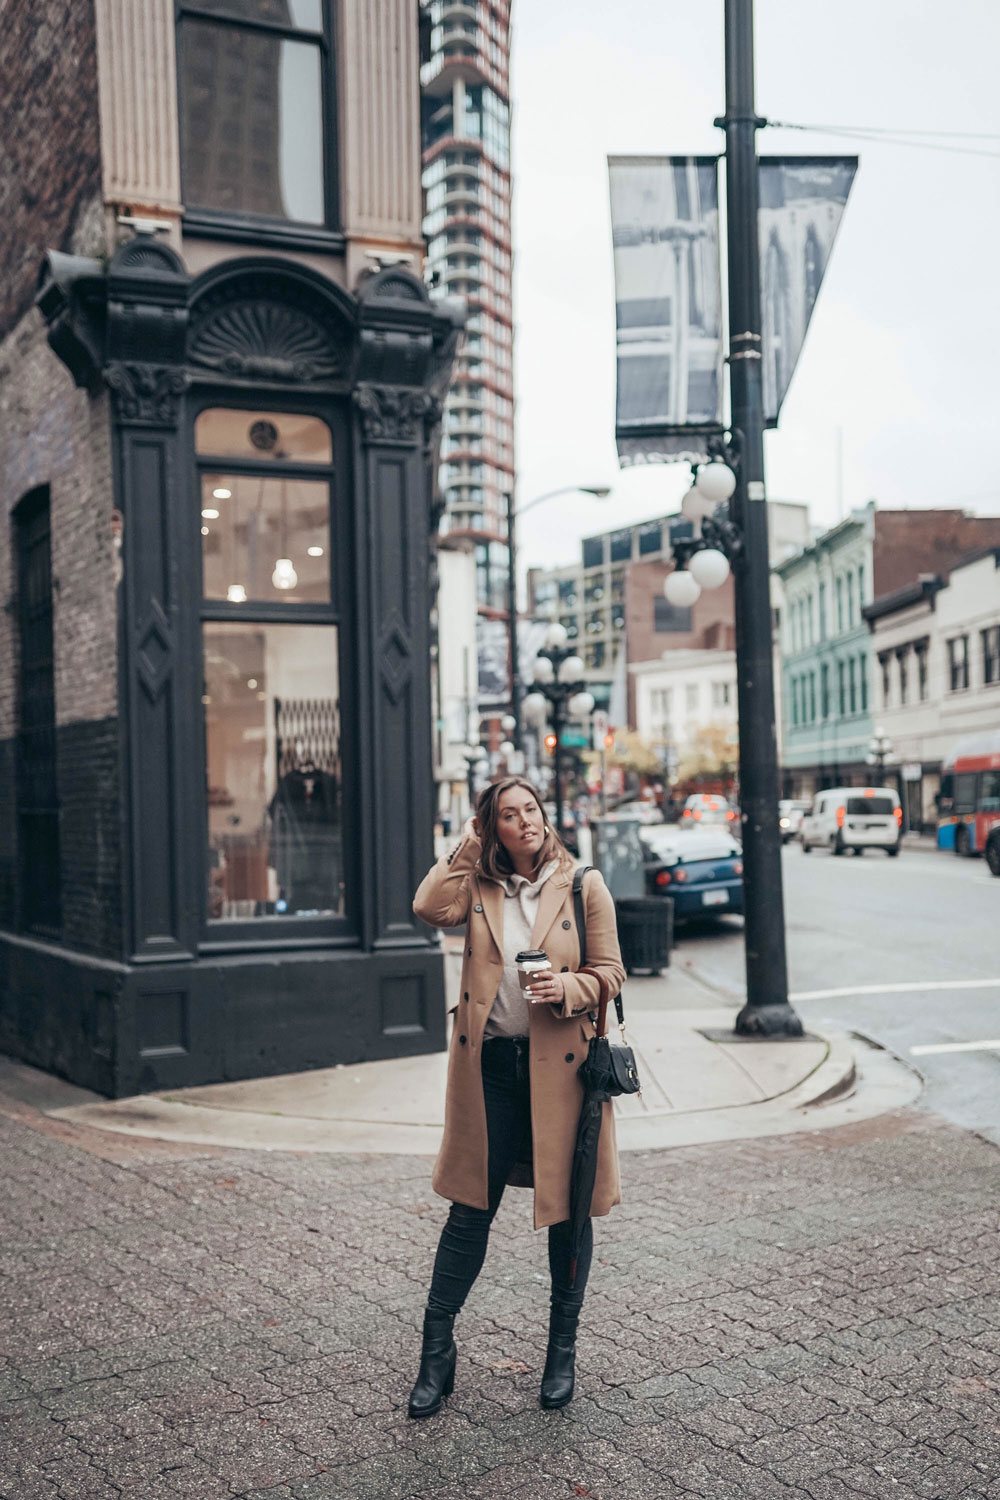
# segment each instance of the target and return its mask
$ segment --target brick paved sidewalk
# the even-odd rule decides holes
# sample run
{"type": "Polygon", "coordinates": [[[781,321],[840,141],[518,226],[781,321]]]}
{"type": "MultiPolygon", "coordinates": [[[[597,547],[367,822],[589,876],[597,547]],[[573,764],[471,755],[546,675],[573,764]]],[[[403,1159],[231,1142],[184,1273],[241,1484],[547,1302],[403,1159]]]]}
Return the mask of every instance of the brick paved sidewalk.
{"type": "Polygon", "coordinates": [[[500,1212],[486,1269],[460,1325],[457,1390],[442,1415],[417,1425],[404,1417],[430,1263],[444,1208],[430,1193],[427,1159],[209,1151],[144,1143],[74,1129],[8,1100],[0,1117],[4,1188],[0,1211],[0,1494],[7,1500],[97,1500],[131,1494],[146,1500],[531,1500],[578,1496],[598,1500],[856,1500],[969,1500],[1000,1496],[1000,1300],[998,1296],[998,1152],[991,1145],[914,1110],[812,1135],[628,1155],[623,1162],[628,1204],[597,1226],[595,1268],[581,1336],[577,1401],[560,1413],[537,1407],[547,1296],[544,1236],[531,1233],[529,1195],[511,1192],[500,1212]]]}

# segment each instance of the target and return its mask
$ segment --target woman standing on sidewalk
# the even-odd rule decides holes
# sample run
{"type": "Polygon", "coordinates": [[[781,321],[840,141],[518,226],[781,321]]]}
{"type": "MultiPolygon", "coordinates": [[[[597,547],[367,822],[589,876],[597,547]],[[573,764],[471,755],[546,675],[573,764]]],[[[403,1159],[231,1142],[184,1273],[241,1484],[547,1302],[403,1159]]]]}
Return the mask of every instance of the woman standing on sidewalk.
{"type": "MultiPolygon", "coordinates": [[[[451,1039],[443,1141],[433,1175],[434,1190],[453,1202],[436,1254],[425,1319],[420,1371],[408,1404],[411,1418],[433,1415],[453,1387],[456,1357],[452,1326],[484,1261],[490,1228],[506,1184],[534,1186],[534,1228],[547,1227],[551,1288],[549,1339],[540,1402],[546,1409],[564,1406],[573,1396],[576,1331],[592,1255],[592,1231],[588,1221],[572,1285],[570,1278],[569,1184],[582,1096],[578,1070],[595,1029],[587,1013],[597,1008],[601,975],[616,995],[624,979],[613,902],[598,871],[584,880],[587,970],[579,974],[579,949],[572,894],[573,861],[548,821],[535,788],[523,777],[509,776],[485,789],[457,847],[434,865],[417,890],[413,911],[429,925],[448,928],[467,924],[460,995],[451,1039]],[[527,949],[543,949],[553,967],[524,995],[514,957],[527,949]]],[[[604,1216],[621,1198],[611,1105],[606,1103],[591,1214],[604,1216]]]]}

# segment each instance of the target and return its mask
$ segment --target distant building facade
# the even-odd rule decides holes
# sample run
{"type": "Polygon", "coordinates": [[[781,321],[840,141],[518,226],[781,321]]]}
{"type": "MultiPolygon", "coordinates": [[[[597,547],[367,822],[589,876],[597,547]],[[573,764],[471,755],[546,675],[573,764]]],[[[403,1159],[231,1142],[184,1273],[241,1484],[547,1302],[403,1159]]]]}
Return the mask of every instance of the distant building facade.
{"type": "MultiPolygon", "coordinates": [[[[510,705],[507,642],[508,580],[508,500],[515,488],[509,66],[510,10],[508,0],[421,0],[421,23],[423,34],[421,79],[423,226],[427,241],[427,267],[434,297],[462,297],[468,309],[465,333],[446,398],[439,470],[440,532],[469,541],[474,547],[480,681],[477,688],[484,716],[495,720],[510,705]]],[[[453,618],[459,602],[442,597],[442,613],[453,618]]],[[[472,736],[479,743],[478,712],[472,736]]]]}
{"type": "Polygon", "coordinates": [[[879,511],[873,501],[773,570],[780,582],[783,598],[780,627],[783,707],[781,756],[783,796],[808,796],[825,786],[863,784],[871,780],[871,769],[865,759],[875,726],[875,655],[865,607],[916,582],[921,573],[934,574],[974,548],[1000,541],[1000,519],[975,517],[953,510],[879,511]]]}
{"type": "Polygon", "coordinates": [[[110,1095],[438,1049],[444,1038],[442,963],[432,935],[412,917],[412,889],[431,859],[430,519],[441,406],[460,326],[453,309],[432,305],[422,278],[418,13],[406,0],[266,0],[257,3],[12,0],[0,60],[10,168],[0,179],[0,566],[10,581],[11,606],[0,622],[0,1049],[110,1095]]]}
{"type": "Polygon", "coordinates": [[[931,829],[936,821],[941,771],[960,738],[1000,729],[1000,547],[958,561],[947,574],[930,573],[866,606],[863,613],[871,635],[875,667],[875,705],[878,723],[892,743],[891,780],[898,783],[910,827],[931,829]]]}
{"type": "Polygon", "coordinates": [[[631,668],[638,735],[660,756],[666,778],[674,782],[679,775],[717,772],[725,777],[734,774],[738,763],[738,733],[736,656],[734,650],[680,649],[665,652],[662,660],[643,662],[631,668]]]}
{"type": "MultiPolygon", "coordinates": [[[[732,579],[716,590],[705,590],[690,609],[676,608],[664,596],[663,583],[674,567],[670,545],[670,524],[677,516],[666,516],[583,539],[580,563],[553,569],[531,569],[528,575],[529,614],[560,620],[584,660],[586,685],[600,708],[607,708],[618,654],[624,653],[628,668],[658,660],[667,651],[733,650],[734,642],[734,599],[732,579]]],[[[769,552],[774,562],[800,550],[809,540],[808,507],[791,502],[768,502],[769,552]]],[[[629,674],[629,719],[634,727],[636,720],[635,679],[629,674]]]]}

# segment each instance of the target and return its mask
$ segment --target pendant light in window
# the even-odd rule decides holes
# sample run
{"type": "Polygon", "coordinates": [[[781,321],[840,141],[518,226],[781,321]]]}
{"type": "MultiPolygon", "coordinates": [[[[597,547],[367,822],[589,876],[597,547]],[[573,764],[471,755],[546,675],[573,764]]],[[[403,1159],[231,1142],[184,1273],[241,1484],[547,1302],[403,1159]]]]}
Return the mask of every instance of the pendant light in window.
{"type": "MultiPolygon", "coordinates": [[[[270,581],[277,590],[286,591],[296,588],[298,582],[298,575],[291,559],[286,555],[277,557],[270,581]]],[[[281,488],[280,539],[282,553],[287,554],[287,483],[283,478],[280,482],[281,488]]]]}
{"type": "Polygon", "coordinates": [[[271,576],[271,581],[275,588],[282,590],[290,590],[295,588],[298,582],[298,575],[294,567],[292,560],[286,557],[281,557],[276,560],[274,569],[271,576]]]}

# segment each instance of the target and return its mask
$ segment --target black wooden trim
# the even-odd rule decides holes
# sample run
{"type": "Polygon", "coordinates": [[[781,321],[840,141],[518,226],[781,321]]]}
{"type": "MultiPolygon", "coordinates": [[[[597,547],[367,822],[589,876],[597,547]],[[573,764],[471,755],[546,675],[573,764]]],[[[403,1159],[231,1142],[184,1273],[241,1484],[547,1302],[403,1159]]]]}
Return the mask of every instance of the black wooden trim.
{"type": "Polygon", "coordinates": [[[244,243],[283,250],[295,249],[341,256],[346,252],[347,236],[339,230],[265,217],[231,217],[200,209],[186,209],[183,221],[184,237],[211,239],[235,243],[244,243]]]}
{"type": "Polygon", "coordinates": [[[341,614],[332,604],[303,602],[296,604],[249,600],[245,603],[237,604],[221,600],[204,600],[201,607],[201,618],[205,621],[224,621],[253,623],[341,625],[341,614]]]}

